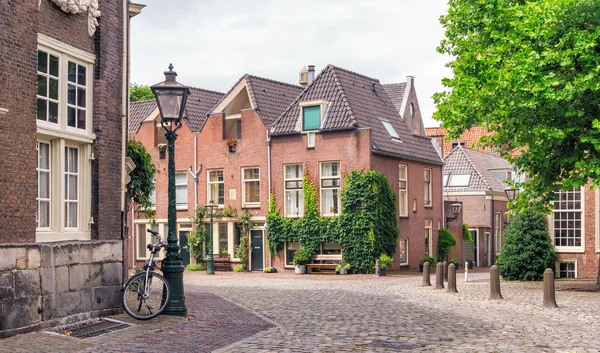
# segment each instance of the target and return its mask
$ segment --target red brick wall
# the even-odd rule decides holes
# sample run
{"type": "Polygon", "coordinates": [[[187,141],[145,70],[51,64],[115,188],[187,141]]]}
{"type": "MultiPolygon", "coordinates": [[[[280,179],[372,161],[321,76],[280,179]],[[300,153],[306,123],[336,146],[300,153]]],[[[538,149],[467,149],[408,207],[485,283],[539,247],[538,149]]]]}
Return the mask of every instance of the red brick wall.
{"type": "MultiPolygon", "coordinates": [[[[400,238],[409,238],[409,249],[408,253],[409,267],[413,269],[418,268],[419,260],[425,256],[425,220],[432,220],[433,257],[437,251],[438,225],[443,226],[442,215],[442,167],[413,161],[372,154],[371,159],[371,168],[379,171],[387,177],[393,190],[398,194],[398,164],[408,164],[408,218],[399,218],[400,238]],[[432,169],[432,207],[424,207],[424,168],[432,169]],[[416,199],[416,212],[413,212],[413,203],[416,199]]],[[[391,269],[398,269],[400,255],[398,251],[394,256],[394,263],[391,269]]]]}

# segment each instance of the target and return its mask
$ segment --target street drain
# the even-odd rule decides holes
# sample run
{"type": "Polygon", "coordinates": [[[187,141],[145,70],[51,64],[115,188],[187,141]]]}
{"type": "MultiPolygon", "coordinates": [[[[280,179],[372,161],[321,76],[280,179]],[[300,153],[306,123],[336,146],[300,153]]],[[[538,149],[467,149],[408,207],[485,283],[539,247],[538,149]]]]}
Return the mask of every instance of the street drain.
{"type": "Polygon", "coordinates": [[[50,331],[68,336],[81,339],[95,337],[127,328],[133,325],[118,321],[107,319],[94,319],[58,327],[50,331]]]}
{"type": "Polygon", "coordinates": [[[415,348],[425,347],[425,344],[416,343],[402,342],[394,342],[377,340],[368,345],[374,348],[379,348],[399,350],[411,350],[415,348]]]}

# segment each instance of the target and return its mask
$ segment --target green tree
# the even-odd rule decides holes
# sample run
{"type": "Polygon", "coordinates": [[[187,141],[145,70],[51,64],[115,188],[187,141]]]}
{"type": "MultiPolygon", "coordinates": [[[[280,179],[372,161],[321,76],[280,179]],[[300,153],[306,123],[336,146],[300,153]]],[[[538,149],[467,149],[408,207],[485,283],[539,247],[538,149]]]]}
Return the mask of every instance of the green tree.
{"type": "Polygon", "coordinates": [[[438,108],[433,117],[442,121],[450,137],[457,137],[465,130],[474,126],[484,126],[494,135],[483,139],[484,145],[497,148],[518,170],[529,178],[521,184],[522,191],[514,206],[521,210],[530,209],[548,211],[554,190],[582,186],[592,180],[592,187],[597,187],[600,179],[600,1],[596,0],[450,0],[448,13],[440,19],[446,30],[446,37],[437,50],[455,57],[448,65],[453,71],[454,76],[441,81],[449,90],[433,95],[438,108]]]}
{"type": "Polygon", "coordinates": [[[504,235],[504,245],[500,254],[497,259],[496,264],[502,277],[507,280],[543,280],[545,268],[554,268],[555,264],[555,256],[554,247],[544,223],[544,213],[528,212],[516,214],[506,228],[504,235]]]}
{"type": "Polygon", "coordinates": [[[440,229],[439,234],[437,246],[437,261],[440,262],[444,261],[449,253],[451,247],[456,245],[456,241],[448,229],[440,229]]]}
{"type": "Polygon", "coordinates": [[[127,155],[135,164],[135,168],[130,173],[130,181],[127,186],[127,200],[133,200],[132,208],[134,206],[137,213],[142,213],[148,218],[153,219],[155,214],[152,203],[150,198],[155,188],[155,178],[156,170],[151,157],[146,150],[142,143],[134,140],[129,140],[127,144],[127,155]]]}
{"type": "Polygon", "coordinates": [[[133,102],[145,100],[150,100],[154,99],[154,95],[149,87],[145,85],[140,85],[135,83],[131,83],[133,84],[130,84],[130,101],[133,102]]]}

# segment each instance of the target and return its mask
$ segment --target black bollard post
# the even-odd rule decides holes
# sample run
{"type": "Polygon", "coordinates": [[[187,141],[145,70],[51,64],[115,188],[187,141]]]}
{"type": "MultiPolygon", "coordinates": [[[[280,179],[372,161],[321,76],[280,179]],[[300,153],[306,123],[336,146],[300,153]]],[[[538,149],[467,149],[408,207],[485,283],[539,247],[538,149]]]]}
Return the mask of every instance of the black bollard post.
{"type": "Polygon", "coordinates": [[[489,299],[496,300],[503,299],[500,288],[499,271],[497,266],[493,265],[490,269],[490,295],[489,299]]]}
{"type": "Polygon", "coordinates": [[[443,264],[440,262],[438,262],[436,266],[436,284],[435,289],[444,289],[443,272],[443,264]]]}
{"type": "Polygon", "coordinates": [[[549,308],[558,308],[555,297],[555,293],[554,274],[553,269],[547,268],[544,273],[544,285],[543,283],[544,290],[543,294],[544,300],[543,306],[549,308]]]}
{"type": "Polygon", "coordinates": [[[431,286],[430,279],[430,263],[428,262],[424,262],[423,267],[423,279],[422,286],[431,286]]]}
{"type": "Polygon", "coordinates": [[[450,293],[458,293],[456,286],[456,268],[455,266],[452,262],[448,267],[448,283],[447,292],[450,293]]]}

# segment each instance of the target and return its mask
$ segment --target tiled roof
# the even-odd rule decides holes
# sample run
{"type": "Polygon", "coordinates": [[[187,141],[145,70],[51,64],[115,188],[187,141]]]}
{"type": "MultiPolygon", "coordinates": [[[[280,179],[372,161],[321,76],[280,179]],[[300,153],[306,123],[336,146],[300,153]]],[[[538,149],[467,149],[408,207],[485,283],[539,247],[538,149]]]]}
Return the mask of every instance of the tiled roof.
{"type": "Polygon", "coordinates": [[[402,158],[441,165],[443,162],[436,151],[430,138],[412,135],[406,124],[400,117],[398,112],[383,87],[378,80],[341,68],[329,64],[319,75],[289,107],[274,124],[273,134],[292,134],[299,133],[300,102],[323,100],[330,102],[321,125],[321,131],[342,129],[371,128],[372,145],[372,152],[396,156],[402,158]],[[399,135],[401,142],[393,140],[380,120],[388,120],[399,135]]]}
{"type": "Polygon", "coordinates": [[[447,141],[445,140],[447,135],[446,129],[441,127],[435,128],[425,128],[425,132],[427,136],[434,137],[439,137],[443,139],[443,156],[445,157],[449,154],[451,150],[451,146],[452,142],[465,142],[465,147],[473,149],[481,150],[484,152],[492,152],[491,148],[488,147],[484,148],[480,146],[479,141],[481,137],[486,136],[491,134],[486,129],[482,127],[477,126],[465,131],[460,137],[460,138],[447,141]]]}
{"type": "Polygon", "coordinates": [[[388,96],[389,96],[397,111],[400,112],[407,84],[406,81],[402,83],[398,83],[384,84],[382,85],[388,96]]]}
{"type": "MultiPolygon", "coordinates": [[[[186,109],[184,118],[192,132],[199,132],[206,119],[211,108],[223,97],[223,93],[198,88],[190,87],[190,94],[187,100],[186,109]]],[[[136,133],[144,120],[157,108],[156,100],[147,100],[145,101],[132,102],[130,106],[129,129],[129,133],[136,133]]]]}
{"type": "Polygon", "coordinates": [[[450,152],[450,153],[445,159],[445,164],[443,168],[443,174],[471,174],[470,182],[468,187],[445,187],[444,192],[472,191],[504,191],[504,186],[491,175],[490,170],[499,169],[507,169],[512,170],[511,164],[503,158],[490,154],[459,146],[450,152]]]}
{"type": "Polygon", "coordinates": [[[137,133],[141,124],[157,107],[156,101],[153,98],[152,100],[148,100],[133,102],[130,104],[130,108],[128,130],[129,133],[137,133]]]}
{"type": "Polygon", "coordinates": [[[298,85],[294,85],[261,77],[245,74],[249,94],[264,124],[268,126],[273,124],[273,123],[289,105],[303,91],[304,87],[298,85]]]}

